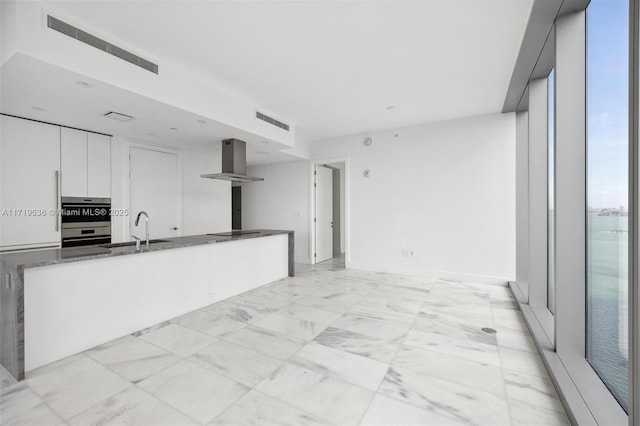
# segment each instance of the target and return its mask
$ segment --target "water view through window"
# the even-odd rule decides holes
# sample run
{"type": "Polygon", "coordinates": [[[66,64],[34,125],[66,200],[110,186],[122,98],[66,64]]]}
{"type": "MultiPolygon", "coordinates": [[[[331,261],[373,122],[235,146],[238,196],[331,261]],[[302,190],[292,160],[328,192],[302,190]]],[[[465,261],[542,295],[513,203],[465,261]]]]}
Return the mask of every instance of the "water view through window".
{"type": "Polygon", "coordinates": [[[592,0],[587,10],[587,124],[587,198],[588,202],[587,225],[587,357],[590,364],[624,409],[628,411],[628,384],[629,364],[628,333],[628,104],[628,38],[629,2],[625,0],[592,0]]]}

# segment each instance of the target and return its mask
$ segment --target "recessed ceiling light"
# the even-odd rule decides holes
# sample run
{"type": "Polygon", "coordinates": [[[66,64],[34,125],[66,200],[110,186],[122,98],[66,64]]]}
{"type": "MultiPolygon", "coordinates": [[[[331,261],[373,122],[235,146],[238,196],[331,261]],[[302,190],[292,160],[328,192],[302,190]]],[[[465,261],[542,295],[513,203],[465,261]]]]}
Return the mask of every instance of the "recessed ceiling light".
{"type": "Polygon", "coordinates": [[[131,121],[134,117],[124,114],[112,111],[104,115],[107,118],[122,122],[126,122],[131,121]]]}
{"type": "Polygon", "coordinates": [[[155,133],[149,133],[146,135],[154,137],[157,136],[155,133]]]}
{"type": "Polygon", "coordinates": [[[262,144],[269,144],[269,141],[262,141],[262,144]]]}
{"type": "Polygon", "coordinates": [[[92,85],[84,81],[76,81],[76,85],[83,88],[92,88],[92,85]]]}
{"type": "Polygon", "coordinates": [[[200,124],[206,124],[206,121],[201,119],[200,119],[196,121],[200,124]]]}
{"type": "Polygon", "coordinates": [[[170,130],[177,131],[178,129],[179,128],[173,127],[171,127],[170,130]]]}
{"type": "Polygon", "coordinates": [[[43,112],[47,110],[46,109],[38,106],[32,106],[33,111],[34,110],[43,112]]]}
{"type": "Polygon", "coordinates": [[[388,106],[385,108],[390,111],[395,109],[396,107],[392,105],[388,106]]]}

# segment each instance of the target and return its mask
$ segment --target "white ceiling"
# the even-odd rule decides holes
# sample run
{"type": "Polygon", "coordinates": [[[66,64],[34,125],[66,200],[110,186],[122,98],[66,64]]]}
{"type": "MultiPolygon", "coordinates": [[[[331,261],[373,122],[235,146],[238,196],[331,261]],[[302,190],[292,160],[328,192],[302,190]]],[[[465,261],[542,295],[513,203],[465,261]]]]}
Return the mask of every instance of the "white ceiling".
{"type": "Polygon", "coordinates": [[[241,130],[119,88],[23,55],[16,55],[3,65],[0,80],[1,93],[0,104],[1,112],[21,117],[114,135],[136,141],[207,153],[220,152],[220,144],[223,139],[236,138],[247,141],[247,164],[253,165],[291,161],[300,159],[278,151],[289,147],[241,130]],[[124,123],[103,117],[111,110],[135,117],[132,121],[124,123]],[[77,85],[78,80],[92,86],[88,88],[77,85]]]}
{"type": "Polygon", "coordinates": [[[314,141],[351,134],[500,111],[533,0],[426,0],[422,1],[171,1],[55,1],[55,7],[114,37],[151,54],[160,61],[174,61],[224,86],[296,126],[296,139],[314,141]],[[390,104],[397,108],[388,112],[390,104]]]}

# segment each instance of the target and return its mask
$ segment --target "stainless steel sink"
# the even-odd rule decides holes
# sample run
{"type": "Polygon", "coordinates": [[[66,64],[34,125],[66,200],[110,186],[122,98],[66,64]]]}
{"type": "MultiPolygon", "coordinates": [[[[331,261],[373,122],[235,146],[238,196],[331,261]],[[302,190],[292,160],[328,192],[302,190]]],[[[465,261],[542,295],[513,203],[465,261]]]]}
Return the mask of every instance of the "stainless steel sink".
{"type": "MultiPolygon", "coordinates": [[[[136,241],[131,241],[133,242],[128,242],[109,244],[99,245],[99,247],[107,248],[111,249],[112,248],[116,248],[134,246],[136,245],[136,241]]],[[[148,242],[151,244],[167,242],[169,242],[169,240],[157,239],[153,239],[148,242]]],[[[143,246],[145,245],[145,241],[142,241],[141,244],[143,246]]]]}

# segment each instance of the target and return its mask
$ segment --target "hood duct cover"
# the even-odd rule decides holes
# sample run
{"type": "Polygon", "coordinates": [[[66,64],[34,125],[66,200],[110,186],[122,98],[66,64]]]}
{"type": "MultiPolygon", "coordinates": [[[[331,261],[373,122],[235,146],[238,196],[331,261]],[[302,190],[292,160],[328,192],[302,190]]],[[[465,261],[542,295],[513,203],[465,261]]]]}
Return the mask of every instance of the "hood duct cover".
{"type": "Polygon", "coordinates": [[[263,181],[263,178],[246,176],[246,142],[236,139],[229,139],[222,141],[222,173],[202,174],[201,177],[204,178],[223,180],[240,183],[244,182],[263,181]]]}

